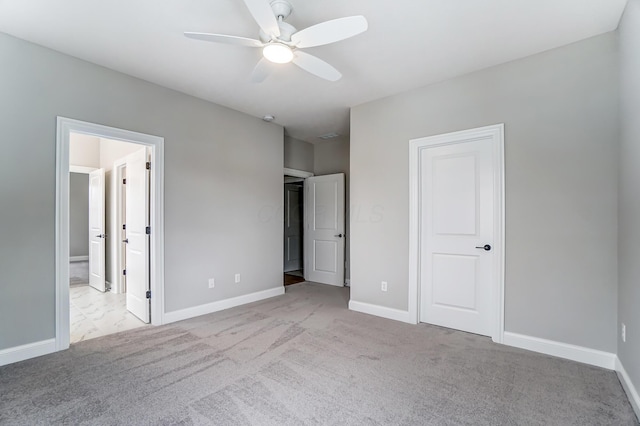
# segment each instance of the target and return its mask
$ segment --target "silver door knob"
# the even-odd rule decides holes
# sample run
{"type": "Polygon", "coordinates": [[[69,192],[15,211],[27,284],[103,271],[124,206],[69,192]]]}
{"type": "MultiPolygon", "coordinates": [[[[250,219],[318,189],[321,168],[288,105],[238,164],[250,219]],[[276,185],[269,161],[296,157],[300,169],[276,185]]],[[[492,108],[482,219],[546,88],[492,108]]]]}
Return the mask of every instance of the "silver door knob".
{"type": "Polygon", "coordinates": [[[122,240],[123,243],[128,243],[129,241],[127,237],[126,239],[122,240]]]}
{"type": "Polygon", "coordinates": [[[105,234],[100,234],[95,236],[97,237],[95,238],[105,238],[108,236],[105,234]]]}
{"type": "Polygon", "coordinates": [[[334,237],[342,238],[344,235],[341,233],[337,235],[334,235],[334,237]]]}
{"type": "Polygon", "coordinates": [[[490,246],[492,245],[486,244],[485,245],[480,247],[476,247],[474,248],[480,249],[484,249],[486,251],[490,251],[492,247],[490,246]]]}

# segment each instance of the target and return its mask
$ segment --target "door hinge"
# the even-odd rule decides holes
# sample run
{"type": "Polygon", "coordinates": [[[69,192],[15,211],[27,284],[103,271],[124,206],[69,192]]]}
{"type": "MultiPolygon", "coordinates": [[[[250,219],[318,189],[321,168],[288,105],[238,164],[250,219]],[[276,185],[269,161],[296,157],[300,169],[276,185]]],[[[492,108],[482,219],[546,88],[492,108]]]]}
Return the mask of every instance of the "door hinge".
{"type": "Polygon", "coordinates": [[[122,183],[125,184],[126,184],[126,178],[124,178],[122,183]]]}
{"type": "Polygon", "coordinates": [[[124,269],[122,273],[124,275],[126,275],[126,269],[124,269]]]}
{"type": "Polygon", "coordinates": [[[151,234],[151,231],[150,226],[147,226],[146,229],[146,234],[149,235],[151,234]]]}
{"type": "Polygon", "coordinates": [[[146,298],[149,299],[151,298],[151,291],[149,290],[150,291],[146,291],[146,298]]]}
{"type": "Polygon", "coordinates": [[[126,230],[126,224],[123,224],[122,229],[125,230],[126,230]]]}
{"type": "Polygon", "coordinates": [[[146,162],[146,169],[149,170],[151,169],[151,162],[146,162]]]}

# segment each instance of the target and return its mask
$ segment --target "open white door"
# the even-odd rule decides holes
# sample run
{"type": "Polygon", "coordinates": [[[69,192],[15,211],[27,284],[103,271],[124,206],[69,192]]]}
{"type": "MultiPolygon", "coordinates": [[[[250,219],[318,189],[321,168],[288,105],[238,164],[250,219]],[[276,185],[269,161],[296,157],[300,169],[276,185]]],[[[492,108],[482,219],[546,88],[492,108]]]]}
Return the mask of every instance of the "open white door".
{"type": "Polygon", "coordinates": [[[304,215],[305,219],[304,241],[305,259],[304,271],[305,279],[309,281],[339,286],[344,286],[345,217],[345,202],[344,173],[312,177],[305,179],[304,215]]]}
{"type": "Polygon", "coordinates": [[[105,192],[104,169],[97,169],[89,174],[89,285],[103,293],[105,290],[105,208],[104,204],[105,200],[105,192]]]}
{"type": "Polygon", "coordinates": [[[128,310],[146,323],[150,322],[149,273],[149,236],[147,232],[149,224],[149,171],[147,167],[148,156],[146,147],[126,157],[126,183],[125,187],[126,201],[125,214],[126,236],[126,305],[128,310]]]}

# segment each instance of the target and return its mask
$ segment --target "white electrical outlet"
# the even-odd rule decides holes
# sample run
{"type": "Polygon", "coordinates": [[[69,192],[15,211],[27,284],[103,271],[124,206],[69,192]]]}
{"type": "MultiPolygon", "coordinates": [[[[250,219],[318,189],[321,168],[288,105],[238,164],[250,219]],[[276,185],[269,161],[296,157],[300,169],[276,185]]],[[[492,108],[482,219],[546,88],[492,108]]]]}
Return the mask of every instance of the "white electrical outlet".
{"type": "Polygon", "coordinates": [[[208,285],[210,289],[214,288],[215,286],[215,280],[214,278],[210,278],[208,281],[208,285]]]}
{"type": "Polygon", "coordinates": [[[621,329],[621,337],[623,342],[626,342],[626,325],[623,323],[622,322],[621,329]]]}
{"type": "Polygon", "coordinates": [[[382,281],[381,284],[381,290],[384,292],[388,291],[387,290],[387,283],[386,281],[382,281]]]}
{"type": "Polygon", "coordinates": [[[235,283],[240,283],[241,279],[241,277],[240,273],[236,273],[238,274],[235,274],[235,283]]]}

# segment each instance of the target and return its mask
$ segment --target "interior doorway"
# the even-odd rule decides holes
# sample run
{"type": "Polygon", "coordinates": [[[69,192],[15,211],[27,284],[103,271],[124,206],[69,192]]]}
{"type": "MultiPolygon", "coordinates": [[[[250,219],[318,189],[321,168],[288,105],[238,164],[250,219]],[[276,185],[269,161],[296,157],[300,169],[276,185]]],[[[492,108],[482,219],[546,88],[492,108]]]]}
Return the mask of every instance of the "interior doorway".
{"type": "Polygon", "coordinates": [[[313,173],[294,169],[284,168],[284,224],[283,243],[284,249],[283,258],[284,260],[283,267],[284,286],[300,283],[305,281],[304,274],[304,180],[309,177],[313,176],[313,173]]]}
{"type": "Polygon", "coordinates": [[[149,243],[148,238],[143,238],[142,247],[127,250],[130,241],[136,243],[136,221],[139,229],[138,234],[144,234],[149,222],[149,205],[150,189],[148,176],[150,171],[146,166],[149,160],[148,149],[138,144],[71,132],[70,138],[69,158],[70,182],[69,210],[70,268],[70,344],[81,341],[143,326],[149,323],[150,309],[145,298],[148,287],[149,243]],[[128,186],[126,172],[128,166],[131,170],[128,186]],[[131,285],[127,290],[127,268],[131,285]],[[144,287],[136,292],[136,286],[144,287]]]}
{"type": "Polygon", "coordinates": [[[345,286],[345,242],[347,237],[345,230],[345,175],[341,173],[319,176],[299,170],[285,169],[284,184],[284,254],[283,258],[284,286],[306,281],[337,286],[345,286]]]}
{"type": "Polygon", "coordinates": [[[285,176],[284,193],[284,285],[296,284],[304,281],[304,250],[303,246],[304,238],[304,228],[303,224],[304,212],[304,179],[289,176],[285,176]]]}
{"type": "Polygon", "coordinates": [[[155,325],[162,324],[163,310],[163,168],[164,158],[162,138],[59,117],[58,123],[56,183],[56,350],[66,349],[72,341],[78,341],[74,327],[83,314],[89,321],[89,327],[84,326],[88,338],[141,326],[150,322],[155,325]],[[86,260],[89,278],[86,283],[75,281],[77,291],[72,287],[70,260],[78,260],[70,252],[71,214],[70,173],[80,170],[90,176],[87,192],[89,217],[86,260]],[[98,146],[91,146],[91,141],[98,146]]]}

